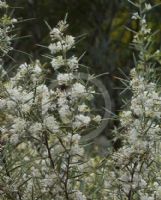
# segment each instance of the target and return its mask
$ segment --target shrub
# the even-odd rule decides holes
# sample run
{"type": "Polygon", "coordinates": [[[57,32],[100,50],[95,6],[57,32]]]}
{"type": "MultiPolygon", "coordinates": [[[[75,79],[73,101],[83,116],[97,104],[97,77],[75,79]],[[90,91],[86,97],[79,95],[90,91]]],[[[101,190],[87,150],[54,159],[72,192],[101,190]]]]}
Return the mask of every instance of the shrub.
{"type": "MultiPolygon", "coordinates": [[[[85,145],[81,144],[81,137],[99,125],[102,120],[101,116],[96,113],[92,106],[92,102],[96,94],[95,88],[91,86],[79,76],[81,67],[79,58],[72,54],[77,42],[77,38],[67,34],[68,25],[65,19],[59,22],[55,28],[50,28],[50,34],[51,42],[48,48],[51,53],[47,55],[48,63],[43,64],[38,60],[28,63],[21,64],[14,75],[8,78],[7,73],[4,69],[3,62],[1,66],[0,95],[0,192],[2,200],[76,200],[92,200],[96,199],[109,200],[159,200],[161,193],[161,175],[160,168],[161,162],[160,149],[161,129],[160,125],[161,113],[161,104],[160,89],[156,78],[155,65],[160,58],[160,50],[152,52],[151,46],[153,42],[155,34],[153,34],[146,21],[147,12],[152,9],[151,5],[147,4],[145,0],[140,0],[139,3],[130,2],[139,10],[133,14],[132,20],[138,20],[140,25],[139,31],[135,33],[132,46],[138,51],[138,55],[135,59],[135,68],[131,69],[130,81],[125,80],[125,84],[132,91],[132,96],[125,109],[119,115],[120,125],[113,130],[113,141],[119,139],[122,143],[121,147],[117,150],[110,151],[104,159],[98,156],[93,158],[88,155],[85,150],[85,145]],[[53,79],[48,78],[47,67],[53,74],[53,79]]],[[[12,19],[4,14],[1,18],[0,41],[0,46],[2,62],[5,55],[12,49],[11,42],[14,36],[11,31],[14,27],[15,19],[12,19]]],[[[0,1],[0,9],[7,9],[8,5],[4,2],[0,1]]]]}

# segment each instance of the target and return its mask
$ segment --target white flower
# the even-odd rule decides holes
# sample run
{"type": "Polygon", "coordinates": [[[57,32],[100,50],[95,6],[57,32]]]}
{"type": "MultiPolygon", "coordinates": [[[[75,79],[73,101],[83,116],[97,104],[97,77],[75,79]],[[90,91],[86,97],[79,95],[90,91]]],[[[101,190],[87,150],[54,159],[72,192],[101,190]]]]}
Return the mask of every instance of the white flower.
{"type": "Polygon", "coordinates": [[[152,8],[151,4],[147,3],[145,3],[145,8],[146,10],[150,10],[152,8]]]}
{"type": "Polygon", "coordinates": [[[35,123],[34,124],[30,126],[29,130],[32,134],[36,134],[42,130],[42,124],[37,122],[35,123]]]}
{"type": "Polygon", "coordinates": [[[18,144],[19,140],[19,135],[17,134],[12,134],[10,138],[10,142],[15,145],[18,144]]]}
{"type": "Polygon", "coordinates": [[[84,196],[86,195],[83,195],[83,193],[79,191],[76,191],[75,196],[75,200],[85,200],[88,199],[84,196]]]}
{"type": "Polygon", "coordinates": [[[59,130],[59,126],[54,116],[47,116],[46,118],[45,116],[44,123],[44,124],[48,129],[54,133],[58,132],[59,130]]]}
{"type": "Polygon", "coordinates": [[[50,33],[51,38],[56,39],[54,38],[59,39],[60,39],[61,34],[62,34],[60,30],[57,28],[53,28],[51,32],[50,33]]]}
{"type": "Polygon", "coordinates": [[[81,127],[89,125],[89,124],[91,120],[92,119],[88,116],[87,116],[80,114],[81,115],[76,115],[75,117],[75,121],[73,123],[73,127],[76,128],[81,128],[81,127]]]}
{"type": "Polygon", "coordinates": [[[50,47],[48,47],[51,52],[51,54],[54,54],[60,52],[62,49],[62,45],[60,41],[59,41],[55,43],[52,43],[48,46],[50,47]]]}
{"type": "Polygon", "coordinates": [[[36,89],[37,94],[36,98],[36,102],[39,103],[40,103],[42,112],[43,115],[47,113],[47,112],[51,106],[50,96],[52,92],[51,89],[50,91],[46,85],[39,85],[36,89]]]}
{"type": "Polygon", "coordinates": [[[157,191],[156,191],[158,198],[161,196],[161,186],[157,186],[157,191]]]}
{"type": "Polygon", "coordinates": [[[155,200],[155,198],[148,195],[149,194],[144,194],[146,195],[141,196],[141,200],[155,200]]]}
{"type": "Polygon", "coordinates": [[[7,8],[9,6],[5,3],[7,2],[0,1],[0,8],[7,8]]]}
{"type": "Polygon", "coordinates": [[[7,108],[10,110],[15,108],[17,104],[16,103],[16,102],[11,100],[7,100],[6,103],[7,108]]]}
{"type": "Polygon", "coordinates": [[[132,112],[130,111],[123,111],[121,114],[121,119],[120,117],[121,124],[122,126],[126,126],[127,125],[132,121],[131,116],[132,116],[132,112]]]}
{"type": "Polygon", "coordinates": [[[24,119],[20,118],[16,117],[18,118],[13,119],[13,123],[11,131],[13,133],[21,132],[20,133],[26,128],[27,124],[27,123],[24,119]]]}
{"type": "Polygon", "coordinates": [[[74,47],[74,43],[75,43],[74,37],[73,37],[69,35],[67,35],[64,40],[61,39],[60,41],[53,43],[50,44],[49,47],[48,47],[51,52],[51,54],[54,54],[63,51],[61,52],[69,50],[74,47]]]}
{"type": "Polygon", "coordinates": [[[96,115],[93,119],[96,123],[100,123],[102,119],[100,115],[96,115]]]}
{"type": "Polygon", "coordinates": [[[131,18],[134,19],[139,19],[140,17],[138,13],[139,12],[135,12],[135,14],[134,12],[131,18]]]}
{"type": "Polygon", "coordinates": [[[11,20],[12,23],[17,23],[19,21],[17,19],[13,18],[11,20]]]}
{"type": "Polygon", "coordinates": [[[31,103],[29,104],[25,103],[27,104],[22,104],[21,106],[22,112],[26,113],[30,111],[31,107],[31,103]]]}
{"type": "Polygon", "coordinates": [[[26,63],[24,63],[19,66],[19,70],[26,70],[28,66],[28,64],[26,63]]]}
{"type": "Polygon", "coordinates": [[[86,112],[90,110],[89,109],[87,105],[85,104],[80,105],[78,107],[78,111],[82,112],[86,112]]]}
{"type": "Polygon", "coordinates": [[[67,35],[65,39],[65,43],[64,46],[66,49],[67,50],[72,49],[70,48],[75,47],[73,46],[75,42],[75,41],[74,37],[69,35],[67,35]]]}
{"type": "Polygon", "coordinates": [[[129,143],[134,144],[138,139],[138,134],[137,127],[135,128],[136,127],[132,128],[129,130],[129,141],[128,139],[129,143]]]}
{"type": "Polygon", "coordinates": [[[36,89],[37,94],[40,94],[42,96],[44,94],[48,96],[49,96],[49,90],[47,86],[43,84],[39,85],[38,85],[36,89]]]}
{"type": "Polygon", "coordinates": [[[67,96],[63,93],[60,94],[62,95],[58,98],[57,103],[59,107],[63,107],[61,106],[68,104],[67,96]]]}
{"type": "Polygon", "coordinates": [[[4,109],[6,106],[6,100],[2,99],[0,99],[0,110],[4,109]]]}
{"type": "Polygon", "coordinates": [[[40,66],[40,64],[39,60],[37,60],[34,66],[33,71],[34,73],[38,75],[41,74],[42,70],[40,66]]]}
{"type": "Polygon", "coordinates": [[[81,136],[78,134],[74,134],[72,137],[72,141],[77,144],[79,143],[81,136]]]}
{"type": "Polygon", "coordinates": [[[85,86],[80,83],[77,83],[73,84],[73,85],[71,89],[72,90],[71,93],[72,97],[76,97],[85,96],[83,95],[87,94],[87,92],[85,86]]]}
{"type": "Polygon", "coordinates": [[[59,85],[66,84],[70,81],[74,79],[72,78],[74,78],[72,73],[59,73],[57,76],[58,83],[59,85]]]}
{"type": "Polygon", "coordinates": [[[67,63],[70,69],[78,69],[78,61],[77,57],[73,56],[67,60],[67,63]]]}
{"type": "Polygon", "coordinates": [[[70,109],[68,105],[63,105],[59,108],[59,112],[58,110],[61,119],[63,123],[70,123],[71,121],[72,111],[71,113],[70,109]]]}
{"type": "Polygon", "coordinates": [[[24,104],[26,102],[31,103],[33,98],[33,92],[30,92],[30,93],[24,90],[23,91],[21,87],[17,88],[13,88],[9,87],[8,89],[7,87],[7,91],[10,96],[9,95],[9,100],[12,100],[18,103],[24,104]]]}
{"type": "Polygon", "coordinates": [[[57,56],[57,57],[52,59],[51,63],[52,67],[56,70],[60,68],[60,67],[64,65],[64,60],[62,56],[57,56]]]}

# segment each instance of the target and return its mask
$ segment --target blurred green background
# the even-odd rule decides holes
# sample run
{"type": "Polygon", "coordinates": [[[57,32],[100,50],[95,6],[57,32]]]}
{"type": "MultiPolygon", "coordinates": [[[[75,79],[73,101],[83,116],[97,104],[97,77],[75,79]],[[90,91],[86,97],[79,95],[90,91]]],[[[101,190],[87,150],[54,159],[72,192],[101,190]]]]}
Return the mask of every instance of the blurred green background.
{"type": "MultiPolygon", "coordinates": [[[[18,37],[28,36],[27,38],[23,38],[15,41],[14,46],[15,49],[23,51],[33,55],[33,59],[38,58],[45,59],[40,56],[47,52],[46,49],[39,46],[37,44],[48,46],[49,42],[49,31],[44,21],[47,21],[50,26],[54,27],[59,20],[63,19],[66,13],[68,13],[68,21],[70,25],[69,31],[73,36],[86,35],[82,41],[78,45],[76,51],[76,55],[79,56],[86,51],[86,53],[82,61],[85,65],[90,66],[90,72],[98,75],[106,72],[110,73],[101,77],[101,79],[107,88],[110,94],[112,102],[112,110],[114,113],[118,113],[122,104],[120,93],[123,89],[123,86],[119,78],[124,78],[128,77],[129,72],[132,67],[134,67],[132,55],[133,51],[129,45],[133,37],[132,33],[125,28],[128,27],[136,30],[138,29],[138,25],[136,21],[131,20],[132,13],[136,11],[134,7],[129,4],[127,0],[58,0],[10,0],[10,5],[15,8],[13,14],[17,19],[25,21],[18,25],[18,37]]],[[[152,10],[148,17],[150,25],[154,30],[161,30],[161,8],[159,6],[152,10]]],[[[11,54],[17,62],[22,62],[31,59],[24,54],[15,51],[11,54]]],[[[160,49],[160,42],[161,36],[160,32],[156,36],[155,46],[160,49]]],[[[152,4],[161,3],[161,0],[149,0],[148,2],[152,4]]],[[[112,123],[111,123],[105,132],[107,135],[113,125],[112,123]]],[[[127,92],[124,96],[129,95],[127,92]]]]}

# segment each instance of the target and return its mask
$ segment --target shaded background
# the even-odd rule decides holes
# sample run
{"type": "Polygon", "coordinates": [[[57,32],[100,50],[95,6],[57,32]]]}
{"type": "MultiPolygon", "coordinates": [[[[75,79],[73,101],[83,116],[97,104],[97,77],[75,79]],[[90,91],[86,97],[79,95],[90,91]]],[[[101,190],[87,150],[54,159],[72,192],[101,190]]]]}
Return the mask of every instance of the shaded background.
{"type": "MultiPolygon", "coordinates": [[[[112,111],[117,114],[119,111],[122,104],[120,93],[123,89],[123,85],[121,83],[120,78],[126,78],[125,76],[129,74],[130,69],[134,67],[132,55],[132,49],[130,49],[129,45],[134,35],[125,28],[128,27],[137,30],[138,26],[137,22],[130,19],[132,14],[136,9],[125,0],[58,0],[10,0],[10,5],[17,7],[13,15],[20,20],[29,19],[21,23],[18,30],[18,36],[30,36],[16,41],[14,42],[14,48],[29,53],[33,55],[32,59],[45,59],[40,56],[47,52],[45,49],[36,45],[37,44],[48,46],[49,42],[49,31],[44,21],[47,21],[50,26],[54,27],[59,20],[63,19],[66,13],[68,13],[68,21],[70,25],[69,32],[74,36],[86,34],[83,40],[78,44],[75,55],[80,56],[85,50],[86,52],[82,62],[88,66],[90,66],[90,73],[101,74],[106,72],[110,73],[101,77],[101,79],[107,88],[110,94],[112,102],[112,111]]],[[[149,16],[150,26],[154,29],[161,29],[161,8],[159,6],[153,10],[149,16]]],[[[16,61],[20,63],[30,59],[30,56],[26,57],[26,55],[15,51],[12,55],[16,61]]],[[[155,47],[160,48],[160,33],[156,36],[155,47]]],[[[109,136],[110,130],[114,124],[111,122],[103,134],[109,136]]],[[[153,5],[161,2],[160,0],[148,0],[153,5]]],[[[129,93],[123,93],[124,97],[128,97],[129,93]]]]}

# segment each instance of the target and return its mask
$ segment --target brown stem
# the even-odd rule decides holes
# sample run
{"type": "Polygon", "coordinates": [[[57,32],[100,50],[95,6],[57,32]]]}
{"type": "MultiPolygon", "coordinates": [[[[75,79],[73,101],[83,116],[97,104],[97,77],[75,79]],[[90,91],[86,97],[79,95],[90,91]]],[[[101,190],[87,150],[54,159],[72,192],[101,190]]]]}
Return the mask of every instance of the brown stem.
{"type": "Polygon", "coordinates": [[[53,168],[54,169],[55,169],[55,165],[53,160],[52,157],[50,150],[50,147],[49,146],[47,133],[45,131],[44,137],[45,135],[45,145],[47,149],[48,155],[51,165],[53,168]]]}
{"type": "Polygon", "coordinates": [[[68,184],[69,172],[70,159],[70,155],[68,153],[67,163],[66,168],[67,166],[66,176],[65,183],[64,181],[65,191],[65,195],[67,200],[69,200],[68,188],[68,184]]]}

